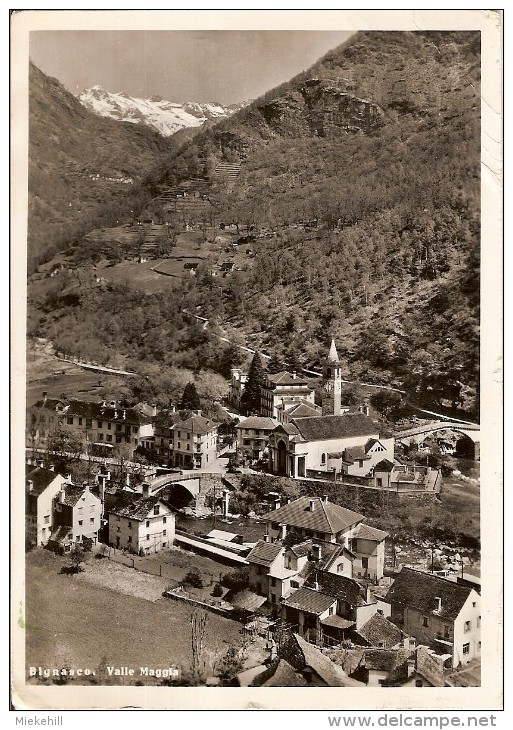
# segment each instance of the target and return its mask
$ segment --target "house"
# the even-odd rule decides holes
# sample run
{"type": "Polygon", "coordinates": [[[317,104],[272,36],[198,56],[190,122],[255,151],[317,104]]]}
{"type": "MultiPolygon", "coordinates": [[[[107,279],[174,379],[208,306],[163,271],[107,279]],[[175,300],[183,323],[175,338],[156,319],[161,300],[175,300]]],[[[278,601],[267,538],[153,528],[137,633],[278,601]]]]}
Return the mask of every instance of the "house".
{"type": "Polygon", "coordinates": [[[38,466],[27,470],[25,487],[26,503],[27,538],[33,540],[37,546],[46,545],[53,529],[53,501],[63,487],[71,481],[71,476],[67,477],[43,466],[38,466]]]}
{"type": "Polygon", "coordinates": [[[255,459],[259,459],[263,457],[264,452],[267,448],[269,436],[275,429],[277,422],[270,418],[252,416],[241,421],[235,426],[237,437],[237,448],[240,454],[246,458],[255,459]]]}
{"type": "Polygon", "coordinates": [[[481,637],[480,633],[481,619],[480,596],[473,587],[456,583],[451,580],[409,568],[403,567],[384,598],[391,606],[391,620],[408,635],[440,654],[448,654],[452,656],[452,667],[458,667],[480,657],[481,649],[481,637]]]}
{"type": "MultiPolygon", "coordinates": [[[[284,540],[288,530],[293,529],[296,534],[306,539],[312,539],[341,545],[351,554],[352,568],[352,577],[367,578],[378,582],[383,576],[385,543],[388,533],[364,524],[362,515],[329,501],[327,497],[313,498],[305,496],[279,507],[265,516],[266,524],[266,533],[271,543],[284,540]]],[[[347,572],[347,562],[344,570],[347,572]]],[[[340,555],[338,560],[343,561],[340,555]]]]}
{"type": "Polygon", "coordinates": [[[184,270],[188,272],[192,275],[196,275],[199,264],[199,262],[186,262],[184,265],[184,270]]]}
{"type": "Polygon", "coordinates": [[[297,402],[292,403],[286,402],[281,405],[277,406],[277,419],[279,423],[289,423],[294,418],[298,418],[321,415],[322,411],[321,407],[309,401],[300,398],[297,402]]]}
{"type": "Polygon", "coordinates": [[[278,603],[276,598],[271,598],[271,579],[269,574],[273,566],[279,567],[283,561],[279,559],[284,554],[285,548],[280,544],[267,541],[259,541],[250,552],[247,557],[249,564],[249,586],[251,590],[266,597],[270,603],[278,603]]]}
{"type": "Polygon", "coordinates": [[[382,649],[370,648],[349,648],[337,647],[329,650],[325,653],[336,665],[341,667],[350,677],[361,682],[365,685],[370,687],[389,686],[403,686],[414,673],[414,665],[413,652],[407,648],[382,649]]]}
{"type": "Polygon", "coordinates": [[[153,419],[156,414],[156,407],[142,404],[129,408],[116,401],[91,402],[75,400],[51,399],[45,397],[37,402],[29,413],[30,423],[29,429],[34,444],[46,444],[50,433],[59,425],[73,427],[83,440],[84,450],[90,446],[102,446],[110,449],[119,444],[127,444],[131,455],[144,440],[154,436],[153,419]]]}
{"type": "Polygon", "coordinates": [[[274,473],[293,477],[322,476],[329,476],[346,474],[354,476],[365,476],[373,473],[373,467],[385,458],[393,460],[394,438],[380,438],[378,426],[367,416],[361,413],[348,413],[342,415],[312,416],[291,418],[277,426],[269,438],[269,469],[274,473]]]}
{"type": "Polygon", "coordinates": [[[229,402],[239,410],[241,406],[241,400],[249,375],[238,368],[231,368],[231,378],[229,388],[229,402]]]}
{"type": "Polygon", "coordinates": [[[53,501],[54,521],[50,542],[66,551],[74,545],[83,543],[85,539],[90,540],[94,545],[97,541],[98,533],[101,527],[102,509],[102,502],[91,490],[89,485],[77,486],[67,484],[63,486],[53,501]]]}
{"type": "Polygon", "coordinates": [[[204,417],[199,413],[194,413],[185,419],[180,420],[171,427],[173,442],[173,466],[188,469],[204,469],[212,465],[217,456],[217,428],[218,424],[204,417]]]}
{"type": "Polygon", "coordinates": [[[175,514],[167,503],[157,495],[150,496],[146,493],[136,498],[129,497],[119,501],[117,506],[111,507],[108,515],[109,535],[109,544],[120,549],[124,549],[137,554],[145,554],[156,553],[173,545],[175,534],[175,514]]]}
{"type": "MultiPolygon", "coordinates": [[[[379,609],[362,625],[358,628],[355,636],[353,636],[353,641],[364,646],[385,649],[392,649],[400,646],[404,641],[404,635],[403,631],[388,619],[384,614],[383,610],[379,609]]],[[[415,646],[415,640],[412,640],[412,645],[408,640],[408,646],[415,646]]]]}
{"type": "Polygon", "coordinates": [[[277,418],[278,414],[278,407],[286,405],[290,406],[303,401],[314,404],[315,392],[307,380],[298,377],[296,373],[291,373],[284,371],[274,374],[266,374],[261,391],[261,415],[270,418],[277,418]]]}

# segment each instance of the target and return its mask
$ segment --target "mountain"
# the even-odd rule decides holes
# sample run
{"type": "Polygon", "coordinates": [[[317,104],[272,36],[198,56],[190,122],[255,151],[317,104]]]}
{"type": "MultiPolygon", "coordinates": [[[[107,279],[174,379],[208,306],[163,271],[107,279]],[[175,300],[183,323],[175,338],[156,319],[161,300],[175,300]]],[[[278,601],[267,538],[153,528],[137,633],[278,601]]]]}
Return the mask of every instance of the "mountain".
{"type": "Polygon", "coordinates": [[[82,92],[77,96],[83,106],[101,116],[116,120],[145,125],[166,137],[173,135],[182,128],[199,127],[207,122],[227,118],[244,106],[249,102],[227,106],[216,103],[205,103],[187,102],[182,104],[165,100],[159,97],[153,97],[149,99],[143,99],[131,96],[122,92],[112,93],[105,90],[100,86],[95,86],[82,92]]]}
{"type": "Polygon", "coordinates": [[[28,232],[29,272],[39,260],[59,250],[95,226],[108,224],[127,207],[131,192],[143,175],[171,150],[170,143],[148,128],[131,125],[121,125],[115,121],[101,118],[89,111],[55,79],[48,77],[34,65],[30,63],[29,90],[29,199],[28,232]]]}
{"type": "MultiPolygon", "coordinates": [[[[283,361],[298,355],[302,365],[317,369],[331,336],[335,336],[347,379],[395,385],[406,390],[412,401],[437,409],[449,405],[476,418],[479,405],[480,123],[480,41],[479,32],[368,32],[357,33],[301,74],[211,127],[204,127],[145,176],[140,187],[147,197],[170,196],[174,186],[201,180],[201,195],[208,193],[215,228],[233,221],[242,239],[252,241],[243,269],[226,278],[213,277],[208,268],[178,285],[176,295],[183,308],[210,319],[236,340],[251,338],[252,347],[274,353],[283,361]]],[[[107,354],[115,330],[117,348],[140,359],[192,367],[215,367],[222,360],[219,343],[211,329],[191,329],[178,340],[169,330],[170,346],[146,336],[151,324],[133,319],[129,339],[118,316],[118,294],[113,302],[98,293],[93,307],[101,313],[101,335],[87,293],[70,313],[64,307],[49,334],[55,342],[66,326],[66,347],[73,349],[69,340],[89,332],[91,340],[102,337],[101,350],[107,354]],[[73,322],[82,321],[80,335],[74,335],[73,322]]]]}

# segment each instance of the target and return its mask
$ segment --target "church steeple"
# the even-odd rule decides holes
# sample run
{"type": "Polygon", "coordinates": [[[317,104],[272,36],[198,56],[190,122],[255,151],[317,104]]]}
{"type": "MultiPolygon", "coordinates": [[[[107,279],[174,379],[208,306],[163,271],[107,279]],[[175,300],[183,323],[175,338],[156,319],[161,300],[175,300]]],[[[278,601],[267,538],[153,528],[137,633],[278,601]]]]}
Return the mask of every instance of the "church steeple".
{"type": "Polygon", "coordinates": [[[322,411],[323,415],[340,415],[341,405],[341,364],[338,355],[334,339],[332,338],[330,347],[327,359],[323,368],[323,388],[322,411]]]}

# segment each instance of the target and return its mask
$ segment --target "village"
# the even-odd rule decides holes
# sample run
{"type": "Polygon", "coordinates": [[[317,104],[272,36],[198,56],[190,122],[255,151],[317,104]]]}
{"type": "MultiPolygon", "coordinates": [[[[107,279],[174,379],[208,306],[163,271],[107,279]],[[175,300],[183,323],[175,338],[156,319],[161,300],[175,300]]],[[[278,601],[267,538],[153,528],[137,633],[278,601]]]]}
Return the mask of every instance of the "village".
{"type": "Polygon", "coordinates": [[[203,415],[192,397],[188,408],[159,409],[144,402],[130,407],[119,401],[88,401],[44,396],[30,409],[27,444],[26,509],[28,559],[35,571],[60,570],[83,591],[85,584],[123,594],[123,599],[152,601],[152,611],[183,613],[183,624],[175,629],[194,636],[216,631],[233,637],[221,671],[193,654],[194,684],[239,686],[478,686],[480,682],[480,581],[460,547],[442,539],[437,544],[416,540],[420,558],[415,561],[393,533],[380,528],[379,517],[366,518],[369,505],[385,514],[404,503],[440,503],[444,481],[440,467],[407,460],[408,444],[415,444],[417,454],[434,438],[441,449],[453,454],[462,442],[479,459],[479,426],[440,418],[414,423],[392,433],[374,418],[367,403],[347,407],[342,401],[342,365],[332,339],[322,370],[322,400],[320,404],[310,380],[296,371],[266,372],[255,394],[251,371],[233,367],[225,409],[231,419],[228,426],[203,415]],[[49,435],[59,426],[79,434],[83,440],[74,458],[84,463],[88,478],[78,479],[55,466],[71,454],[51,448],[49,435]]]}

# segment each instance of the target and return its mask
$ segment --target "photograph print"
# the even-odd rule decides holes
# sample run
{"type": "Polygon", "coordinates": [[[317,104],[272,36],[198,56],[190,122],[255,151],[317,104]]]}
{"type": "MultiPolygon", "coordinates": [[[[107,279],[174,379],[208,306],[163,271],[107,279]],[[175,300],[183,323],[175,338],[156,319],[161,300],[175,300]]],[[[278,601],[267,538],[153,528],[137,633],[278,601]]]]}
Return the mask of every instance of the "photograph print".
{"type": "Polygon", "coordinates": [[[411,25],[408,12],[360,13],[358,29],[347,11],[285,11],[289,25],[272,25],[281,11],[263,11],[261,24],[241,10],[198,16],[196,28],[181,11],[107,12],[20,11],[13,16],[13,110],[28,129],[12,132],[14,152],[25,160],[13,191],[23,210],[16,218],[27,253],[13,267],[26,291],[26,308],[14,313],[27,339],[12,345],[24,376],[13,380],[13,455],[14,561],[21,574],[14,582],[14,694],[18,709],[117,707],[127,697],[138,707],[204,708],[255,700],[267,708],[311,707],[314,689],[327,688],[318,706],[383,706],[426,707],[437,698],[435,707],[497,706],[501,702],[499,657],[500,583],[501,479],[498,394],[487,395],[500,349],[500,216],[499,149],[485,129],[501,104],[486,91],[501,89],[496,70],[484,77],[489,52],[499,53],[497,22],[488,11],[426,11],[411,25]],[[492,262],[482,260],[483,236],[492,262]]]}

